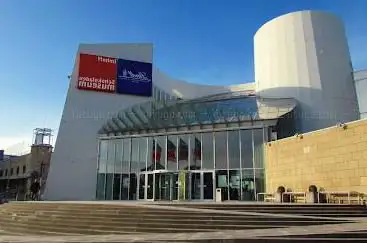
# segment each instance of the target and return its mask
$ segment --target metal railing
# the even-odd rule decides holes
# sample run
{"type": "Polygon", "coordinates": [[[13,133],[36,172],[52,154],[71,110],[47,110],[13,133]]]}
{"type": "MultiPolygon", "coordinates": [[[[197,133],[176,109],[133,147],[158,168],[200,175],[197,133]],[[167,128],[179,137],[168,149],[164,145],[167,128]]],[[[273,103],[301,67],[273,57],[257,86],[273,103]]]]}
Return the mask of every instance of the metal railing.
{"type": "MultiPolygon", "coordinates": [[[[324,191],[320,192],[316,192],[317,199],[317,203],[341,204],[366,204],[367,200],[367,194],[358,192],[336,191],[324,191]]],[[[290,203],[307,203],[307,192],[284,192],[281,196],[281,201],[284,202],[286,201],[290,203]],[[284,197],[289,197],[289,200],[284,197]]],[[[256,201],[270,202],[274,202],[276,199],[276,193],[268,193],[262,192],[256,194],[256,201]]]]}
{"type": "Polygon", "coordinates": [[[261,197],[263,197],[263,201],[266,202],[274,202],[275,200],[275,195],[272,193],[257,193],[256,196],[256,201],[259,201],[259,197],[263,196],[261,197]]]}
{"type": "Polygon", "coordinates": [[[343,204],[347,201],[347,204],[352,204],[355,202],[358,204],[364,203],[366,199],[366,195],[364,193],[354,192],[331,191],[330,191],[324,191],[322,192],[318,192],[318,202],[322,201],[322,195],[326,196],[324,197],[326,203],[332,203],[343,204]]]}
{"type": "Polygon", "coordinates": [[[293,202],[299,202],[299,200],[300,198],[302,202],[306,203],[306,193],[304,192],[284,192],[282,195],[282,202],[284,202],[286,201],[290,203],[293,202]],[[289,200],[285,200],[285,196],[289,196],[289,200]]]}

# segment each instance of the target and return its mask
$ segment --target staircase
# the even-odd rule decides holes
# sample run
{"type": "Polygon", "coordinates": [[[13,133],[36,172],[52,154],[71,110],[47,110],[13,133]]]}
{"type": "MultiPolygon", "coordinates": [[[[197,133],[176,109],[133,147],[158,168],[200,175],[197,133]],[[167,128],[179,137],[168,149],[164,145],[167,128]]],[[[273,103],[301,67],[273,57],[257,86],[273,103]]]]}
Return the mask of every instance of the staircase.
{"type": "Polygon", "coordinates": [[[317,207],[309,205],[286,207],[282,205],[241,205],[219,204],[171,204],[111,203],[107,202],[79,203],[55,202],[13,202],[0,206],[0,227],[2,235],[95,235],[118,234],[175,233],[211,232],[221,230],[265,229],[270,228],[280,228],[292,226],[322,225],[346,222],[341,219],[316,218],[304,216],[294,218],[292,214],[305,215],[337,216],[337,214],[344,216],[359,216],[366,213],[366,209],[362,207],[344,206],[329,206],[317,207]],[[280,217],[272,215],[279,213],[288,215],[280,217]]]}
{"type": "Polygon", "coordinates": [[[229,204],[224,203],[220,204],[170,204],[181,207],[185,207],[207,209],[226,211],[249,212],[267,213],[276,214],[288,214],[293,215],[314,216],[321,217],[340,218],[338,219],[346,218],[350,218],[367,217],[367,207],[364,205],[357,205],[335,204],[294,204],[296,203],[284,204],[267,203],[261,204],[229,204]]]}

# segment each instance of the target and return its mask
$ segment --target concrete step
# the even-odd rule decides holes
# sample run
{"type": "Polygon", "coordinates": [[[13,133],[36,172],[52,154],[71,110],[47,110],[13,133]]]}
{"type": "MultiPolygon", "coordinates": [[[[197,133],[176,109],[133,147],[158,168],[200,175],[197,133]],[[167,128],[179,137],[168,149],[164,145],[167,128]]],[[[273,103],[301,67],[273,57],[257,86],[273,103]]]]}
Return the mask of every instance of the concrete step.
{"type": "Polygon", "coordinates": [[[76,226],[81,225],[88,225],[99,225],[103,224],[103,227],[123,227],[127,225],[150,225],[169,226],[177,224],[184,228],[189,226],[190,227],[197,224],[196,228],[205,227],[209,226],[214,227],[231,225],[235,225],[239,227],[250,225],[254,226],[259,225],[269,225],[286,226],[315,225],[335,223],[341,223],[338,221],[322,221],[292,220],[277,219],[259,220],[255,218],[247,220],[234,220],[198,219],[194,221],[190,219],[157,219],[139,218],[141,219],[133,218],[123,218],[118,221],[111,221],[107,218],[100,220],[93,220],[81,218],[61,217],[38,217],[34,216],[22,217],[16,216],[18,217],[2,217],[0,220],[0,224],[6,224],[9,222],[33,223],[35,224],[47,222],[53,225],[64,224],[76,226]]]}
{"type": "MultiPolygon", "coordinates": [[[[182,214],[160,215],[153,212],[139,215],[126,213],[117,215],[115,214],[93,214],[83,213],[71,214],[63,212],[53,211],[49,211],[13,212],[7,211],[2,213],[3,217],[37,217],[43,217],[49,219],[57,218],[80,219],[85,219],[91,221],[117,221],[126,220],[143,219],[141,218],[153,220],[157,219],[174,220],[190,220],[194,221],[199,220],[232,220],[245,221],[256,219],[257,221],[264,222],[271,220],[284,220],[301,221],[306,219],[298,218],[290,218],[278,217],[250,215],[238,215],[214,214],[216,213],[202,215],[201,213],[193,212],[190,214],[182,214]]],[[[316,222],[320,220],[316,218],[311,218],[306,220],[316,222]]]]}
{"type": "MultiPolygon", "coordinates": [[[[2,225],[3,231],[12,233],[17,232],[22,232],[26,231],[28,235],[29,234],[39,234],[39,232],[53,232],[58,234],[61,233],[90,235],[97,234],[119,234],[144,233],[185,233],[214,231],[210,228],[206,229],[204,228],[199,229],[195,228],[187,228],[163,227],[157,226],[145,227],[144,225],[138,226],[128,226],[117,228],[108,228],[90,227],[69,225],[67,223],[63,225],[59,224],[57,225],[51,224],[48,222],[33,224],[24,223],[16,222],[10,223],[9,221],[6,225],[2,225]]],[[[258,227],[259,228],[263,228],[266,226],[258,227]]]]}
{"type": "Polygon", "coordinates": [[[310,211],[308,210],[319,211],[367,211],[367,209],[366,208],[356,207],[355,208],[349,207],[345,208],[341,207],[306,207],[302,208],[302,207],[297,208],[275,207],[249,207],[189,207],[192,208],[203,208],[210,209],[229,210],[287,210],[292,211],[305,210],[310,211]]]}

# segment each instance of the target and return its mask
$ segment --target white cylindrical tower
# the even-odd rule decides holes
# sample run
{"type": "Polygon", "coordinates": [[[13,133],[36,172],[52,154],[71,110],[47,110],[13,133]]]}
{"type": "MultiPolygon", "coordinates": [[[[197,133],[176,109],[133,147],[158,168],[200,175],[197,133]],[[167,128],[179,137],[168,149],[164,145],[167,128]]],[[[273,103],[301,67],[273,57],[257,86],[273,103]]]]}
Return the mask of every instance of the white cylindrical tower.
{"type": "Polygon", "coordinates": [[[298,132],[306,132],[331,126],[340,123],[355,120],[359,118],[357,99],[353,78],[351,60],[343,23],[334,15],[327,13],[315,11],[302,11],[283,15],[268,22],[261,27],[254,36],[254,50],[256,91],[259,95],[267,97],[292,97],[298,100],[298,107],[296,111],[298,132]]]}

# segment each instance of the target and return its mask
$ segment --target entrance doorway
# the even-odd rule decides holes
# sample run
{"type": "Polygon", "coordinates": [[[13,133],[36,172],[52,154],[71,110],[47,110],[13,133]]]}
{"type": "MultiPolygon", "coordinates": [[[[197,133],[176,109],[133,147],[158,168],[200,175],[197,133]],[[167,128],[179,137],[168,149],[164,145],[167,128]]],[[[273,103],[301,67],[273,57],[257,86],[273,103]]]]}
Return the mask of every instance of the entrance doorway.
{"type": "Polygon", "coordinates": [[[178,200],[214,200],[214,195],[215,175],[214,171],[182,171],[178,172],[166,171],[156,171],[152,172],[144,172],[140,173],[139,186],[139,200],[165,200],[169,201],[178,200]]]}
{"type": "Polygon", "coordinates": [[[139,200],[178,200],[178,172],[156,171],[158,172],[146,172],[140,173],[139,188],[139,200]]]}
{"type": "Polygon", "coordinates": [[[190,191],[189,195],[191,200],[213,200],[214,198],[214,172],[212,171],[190,171],[189,174],[189,182],[190,188],[189,186],[190,191]]]}

